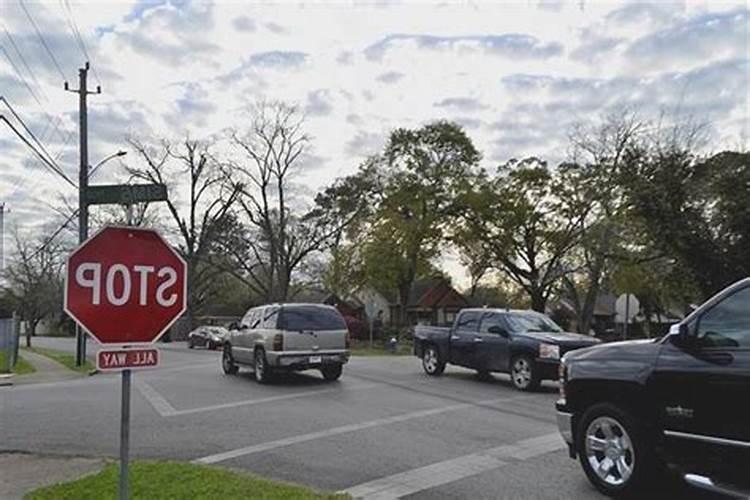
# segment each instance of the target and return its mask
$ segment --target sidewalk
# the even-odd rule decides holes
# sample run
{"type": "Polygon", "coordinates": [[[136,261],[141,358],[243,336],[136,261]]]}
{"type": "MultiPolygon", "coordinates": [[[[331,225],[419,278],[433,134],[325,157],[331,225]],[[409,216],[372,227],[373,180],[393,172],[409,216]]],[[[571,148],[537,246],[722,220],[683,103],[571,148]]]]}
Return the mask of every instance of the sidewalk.
{"type": "Polygon", "coordinates": [[[40,383],[63,381],[70,380],[87,376],[86,374],[79,373],[69,369],[62,365],[42,355],[26,350],[21,350],[20,355],[30,363],[37,370],[32,374],[17,376],[13,376],[13,384],[18,385],[40,383]]]}
{"type": "Polygon", "coordinates": [[[21,453],[0,453],[0,499],[7,500],[21,500],[24,495],[37,488],[63,482],[74,480],[86,475],[100,471],[106,463],[104,459],[75,457],[51,456],[21,453]]]}

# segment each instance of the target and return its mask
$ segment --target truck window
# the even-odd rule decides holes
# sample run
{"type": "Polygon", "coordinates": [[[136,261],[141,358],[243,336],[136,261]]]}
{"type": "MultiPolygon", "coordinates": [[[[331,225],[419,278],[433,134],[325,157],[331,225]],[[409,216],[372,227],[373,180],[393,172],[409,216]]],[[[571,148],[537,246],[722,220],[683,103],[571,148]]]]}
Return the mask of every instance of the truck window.
{"type": "Polygon", "coordinates": [[[482,319],[480,325],[479,332],[485,334],[489,333],[489,328],[493,326],[498,326],[507,331],[509,330],[509,328],[501,313],[491,312],[485,314],[482,319]]]}
{"type": "Polygon", "coordinates": [[[478,330],[481,313],[477,311],[467,311],[459,313],[458,320],[456,326],[456,331],[461,332],[477,332],[478,330]]]}
{"type": "Polygon", "coordinates": [[[337,330],[346,330],[347,326],[341,314],[337,310],[330,308],[317,306],[293,305],[291,306],[284,306],[279,313],[279,329],[290,331],[314,331],[337,330]]]}
{"type": "Polygon", "coordinates": [[[267,329],[276,329],[278,320],[278,307],[275,306],[266,308],[262,324],[262,328],[267,329]]]}
{"type": "Polygon", "coordinates": [[[698,336],[703,347],[737,348],[750,348],[750,287],[745,287],[724,299],[704,313],[700,318],[697,326],[698,336]]]}

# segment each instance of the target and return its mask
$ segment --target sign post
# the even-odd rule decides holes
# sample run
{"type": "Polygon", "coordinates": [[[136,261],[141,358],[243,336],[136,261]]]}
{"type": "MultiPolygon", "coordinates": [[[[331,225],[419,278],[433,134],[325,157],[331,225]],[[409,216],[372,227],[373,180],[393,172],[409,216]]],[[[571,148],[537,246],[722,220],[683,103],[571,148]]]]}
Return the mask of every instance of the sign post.
{"type": "Polygon", "coordinates": [[[628,327],[633,318],[640,312],[640,304],[637,298],[632,294],[622,294],[616,299],[615,310],[618,318],[621,319],[624,324],[623,329],[623,338],[627,340],[628,332],[628,327]]]}
{"type": "Polygon", "coordinates": [[[129,498],[128,472],[130,423],[130,393],[132,370],[157,367],[159,363],[159,351],[152,346],[185,311],[187,298],[186,264],[176,251],[155,231],[149,229],[109,226],[98,232],[72,252],[67,259],[65,277],[64,310],[84,329],[101,344],[112,348],[100,350],[97,354],[97,368],[102,371],[121,371],[120,473],[119,482],[119,499],[125,500],[129,498]]]}

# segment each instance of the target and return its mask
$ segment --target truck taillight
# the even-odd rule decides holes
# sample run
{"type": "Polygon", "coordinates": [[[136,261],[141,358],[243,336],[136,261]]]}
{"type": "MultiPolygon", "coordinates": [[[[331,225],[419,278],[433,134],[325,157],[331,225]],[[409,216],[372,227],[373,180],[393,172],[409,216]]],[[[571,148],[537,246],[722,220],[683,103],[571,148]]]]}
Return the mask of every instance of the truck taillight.
{"type": "Polygon", "coordinates": [[[567,381],[567,367],[565,363],[561,360],[559,364],[558,372],[559,376],[559,396],[561,401],[564,402],[566,397],[566,390],[565,386],[567,381]]]}
{"type": "Polygon", "coordinates": [[[348,349],[350,348],[351,342],[351,336],[349,332],[347,331],[345,335],[345,348],[348,349]]]}
{"type": "Polygon", "coordinates": [[[279,333],[274,335],[273,340],[273,350],[276,351],[283,351],[283,334],[279,333]]]}

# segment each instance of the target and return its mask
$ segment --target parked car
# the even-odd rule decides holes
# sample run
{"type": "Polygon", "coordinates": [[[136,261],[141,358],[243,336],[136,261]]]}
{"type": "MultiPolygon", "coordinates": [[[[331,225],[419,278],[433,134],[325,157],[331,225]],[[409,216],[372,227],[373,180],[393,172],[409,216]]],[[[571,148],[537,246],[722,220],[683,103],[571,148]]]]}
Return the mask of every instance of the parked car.
{"type": "Polygon", "coordinates": [[[750,477],[747,473],[750,466],[750,277],[728,287],[691,313],[662,339],[619,342],[568,353],[564,356],[560,367],[561,395],[556,405],[558,426],[568,445],[571,458],[578,458],[587,477],[601,491],[611,496],[628,495],[644,489],[666,469],[678,470],[687,482],[697,487],[744,497],[750,496],[750,477]]]}
{"type": "Polygon", "coordinates": [[[231,331],[223,350],[222,367],[225,374],[236,374],[240,366],[250,366],[254,371],[256,380],[260,383],[267,383],[276,371],[298,371],[310,369],[319,369],[326,380],[331,381],[337,380],[342,374],[343,366],[349,360],[349,334],[344,319],[334,307],[318,304],[275,304],[251,308],[240,321],[239,328],[231,331]]]}
{"type": "Polygon", "coordinates": [[[218,326],[210,326],[200,326],[188,334],[187,343],[187,347],[191,349],[197,346],[203,346],[207,349],[214,350],[223,345],[228,335],[228,332],[226,328],[218,326]]]}
{"type": "Polygon", "coordinates": [[[429,375],[437,376],[442,374],[447,363],[476,369],[482,377],[492,372],[510,373],[512,383],[517,389],[525,391],[536,389],[543,379],[557,379],[559,356],[571,350],[594,345],[598,340],[588,336],[565,332],[546,315],[534,311],[495,309],[462,309],[451,327],[416,326],[414,333],[414,354],[421,359],[424,371],[429,375]]]}

